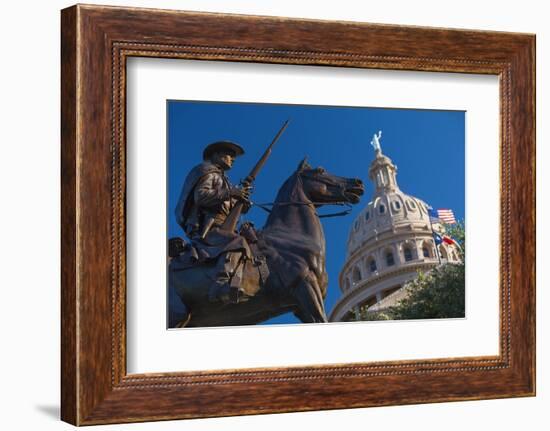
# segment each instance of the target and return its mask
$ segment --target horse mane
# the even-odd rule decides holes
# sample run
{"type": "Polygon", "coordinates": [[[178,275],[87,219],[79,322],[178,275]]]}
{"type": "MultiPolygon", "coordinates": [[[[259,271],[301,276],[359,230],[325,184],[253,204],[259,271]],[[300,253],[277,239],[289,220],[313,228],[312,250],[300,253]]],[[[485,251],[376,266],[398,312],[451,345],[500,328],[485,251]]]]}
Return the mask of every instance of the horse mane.
{"type": "MultiPolygon", "coordinates": [[[[302,191],[297,187],[297,183],[299,179],[299,175],[300,171],[296,170],[287,178],[283,184],[279,189],[275,198],[274,203],[287,202],[296,202],[305,198],[302,191]]],[[[272,211],[267,219],[264,227],[270,225],[274,218],[277,214],[280,208],[275,205],[272,210],[272,211]]]]}
{"type": "Polygon", "coordinates": [[[295,197],[296,184],[298,179],[298,171],[295,171],[288,177],[278,191],[276,196],[275,201],[276,202],[288,201],[295,197]]]}

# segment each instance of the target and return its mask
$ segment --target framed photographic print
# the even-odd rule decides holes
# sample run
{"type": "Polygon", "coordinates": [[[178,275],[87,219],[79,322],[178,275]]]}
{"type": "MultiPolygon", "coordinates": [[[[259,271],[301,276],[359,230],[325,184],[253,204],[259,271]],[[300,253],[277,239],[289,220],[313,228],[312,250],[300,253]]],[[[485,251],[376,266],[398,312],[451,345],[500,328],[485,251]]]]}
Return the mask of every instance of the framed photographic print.
{"type": "Polygon", "coordinates": [[[534,35],[518,34],[80,5],[62,10],[62,420],[79,425],[359,407],[535,395],[535,248],[534,35]]]}

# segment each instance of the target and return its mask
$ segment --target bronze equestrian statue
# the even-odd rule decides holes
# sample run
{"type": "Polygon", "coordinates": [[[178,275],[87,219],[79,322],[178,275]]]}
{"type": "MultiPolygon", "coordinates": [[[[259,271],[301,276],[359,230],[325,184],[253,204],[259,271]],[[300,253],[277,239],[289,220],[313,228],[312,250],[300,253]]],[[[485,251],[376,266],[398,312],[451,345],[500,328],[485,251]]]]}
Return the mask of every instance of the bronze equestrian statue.
{"type": "Polygon", "coordinates": [[[257,231],[249,224],[244,224],[239,231],[230,228],[235,222],[235,207],[239,206],[239,211],[246,212],[250,207],[249,199],[251,174],[241,187],[232,186],[223,173],[231,167],[234,159],[245,152],[235,143],[221,141],[210,145],[204,150],[204,162],[193,169],[186,179],[176,211],[178,223],[183,227],[190,241],[177,247],[170,243],[169,287],[181,300],[184,310],[180,316],[169,312],[169,327],[200,327],[256,324],[291,311],[304,323],[327,322],[324,305],[328,281],[325,264],[325,239],[317,209],[326,204],[357,204],[365,190],[361,179],[340,177],[330,174],[321,168],[313,168],[304,160],[281,187],[265,225],[261,231],[257,231]]]}

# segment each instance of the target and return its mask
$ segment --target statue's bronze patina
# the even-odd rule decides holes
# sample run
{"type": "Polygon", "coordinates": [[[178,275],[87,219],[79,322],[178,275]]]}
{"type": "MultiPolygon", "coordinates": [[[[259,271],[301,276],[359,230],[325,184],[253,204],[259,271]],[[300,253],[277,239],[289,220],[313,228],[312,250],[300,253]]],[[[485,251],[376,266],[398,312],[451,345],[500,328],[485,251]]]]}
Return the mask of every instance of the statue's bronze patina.
{"type": "Polygon", "coordinates": [[[324,305],[328,280],[325,265],[325,238],[317,210],[321,205],[339,203],[358,203],[365,187],[360,179],[339,177],[328,173],[323,168],[313,168],[304,160],[281,187],[265,226],[258,232],[247,222],[237,232],[235,213],[246,212],[250,207],[249,195],[251,183],[268,156],[271,148],[284,129],[286,123],[260,161],[240,187],[232,186],[225,176],[224,171],[231,168],[234,158],[245,151],[237,144],[223,141],[212,144],[205,149],[204,162],[193,169],[187,177],[176,211],[177,219],[191,242],[170,240],[169,288],[175,292],[183,304],[184,312],[179,314],[170,313],[169,326],[221,326],[255,324],[287,312],[293,312],[303,323],[327,322],[324,305]]]}
{"type": "Polygon", "coordinates": [[[237,201],[245,204],[241,211],[249,209],[248,199],[250,186],[236,187],[231,184],[224,173],[231,168],[236,157],[244,154],[244,150],[237,144],[229,141],[219,141],[207,146],[203,153],[203,162],[192,169],[187,176],[176,208],[176,220],[191,241],[190,251],[193,264],[215,263],[215,273],[209,291],[209,301],[237,302],[242,276],[243,265],[238,264],[243,259],[250,259],[252,255],[246,240],[233,229],[224,229],[223,226],[228,217],[235,208],[237,201]]]}

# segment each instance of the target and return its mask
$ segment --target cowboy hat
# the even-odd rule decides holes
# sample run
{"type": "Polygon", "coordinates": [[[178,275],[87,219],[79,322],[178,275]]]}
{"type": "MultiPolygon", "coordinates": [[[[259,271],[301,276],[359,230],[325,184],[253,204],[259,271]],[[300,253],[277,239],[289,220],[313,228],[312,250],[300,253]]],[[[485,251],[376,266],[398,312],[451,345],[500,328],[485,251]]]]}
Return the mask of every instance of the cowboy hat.
{"type": "Polygon", "coordinates": [[[214,153],[219,152],[227,152],[232,153],[235,157],[240,156],[244,154],[244,149],[236,143],[229,141],[217,141],[210,144],[204,149],[203,154],[203,160],[208,160],[214,153]]]}

